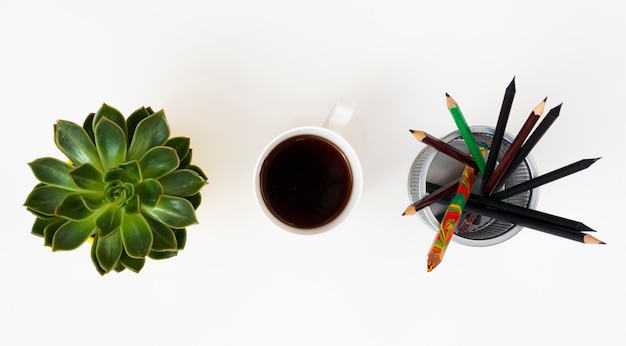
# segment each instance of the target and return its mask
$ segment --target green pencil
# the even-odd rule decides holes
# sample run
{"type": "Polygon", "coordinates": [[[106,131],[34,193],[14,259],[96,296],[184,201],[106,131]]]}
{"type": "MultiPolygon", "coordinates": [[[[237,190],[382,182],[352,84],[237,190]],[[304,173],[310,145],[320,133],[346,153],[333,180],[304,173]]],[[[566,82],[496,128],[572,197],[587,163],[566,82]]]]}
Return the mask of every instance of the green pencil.
{"type": "Polygon", "coordinates": [[[447,106],[460,132],[462,137],[475,161],[478,168],[481,173],[484,173],[485,169],[485,164],[483,155],[480,151],[472,133],[456,101],[446,92],[446,100],[447,106]]]}

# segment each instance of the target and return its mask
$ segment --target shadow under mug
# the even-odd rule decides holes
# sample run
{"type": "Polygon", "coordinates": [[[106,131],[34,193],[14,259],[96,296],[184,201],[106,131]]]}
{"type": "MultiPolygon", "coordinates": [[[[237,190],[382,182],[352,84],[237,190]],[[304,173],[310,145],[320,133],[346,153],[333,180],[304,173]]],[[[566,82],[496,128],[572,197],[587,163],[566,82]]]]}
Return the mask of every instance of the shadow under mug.
{"type": "Polygon", "coordinates": [[[275,137],[264,149],[260,155],[254,171],[254,190],[258,206],[266,217],[273,223],[284,230],[299,234],[317,234],[334,228],[347,219],[357,205],[362,191],[363,181],[362,169],[358,156],[347,140],[341,135],[351,118],[353,111],[352,105],[344,100],[336,105],[323,126],[306,126],[290,129],[275,137]],[[312,217],[318,215],[318,219],[303,220],[308,216],[312,217]]]}
{"type": "MultiPolygon", "coordinates": [[[[408,190],[411,203],[415,202],[428,194],[426,183],[431,183],[443,186],[454,180],[459,180],[465,165],[457,161],[429,146],[417,155],[409,171],[408,190]]],[[[462,232],[457,232],[453,234],[452,240],[460,244],[479,247],[493,245],[506,241],[519,232],[523,227],[491,218],[477,216],[472,225],[462,232]]],[[[506,181],[499,190],[513,186],[536,177],[538,173],[534,160],[528,155],[506,181]]],[[[446,205],[434,204],[418,211],[417,216],[430,228],[438,232],[441,220],[446,209],[446,205]]],[[[515,205],[533,209],[536,207],[540,189],[536,188],[508,198],[506,202],[515,205]]],[[[495,128],[484,126],[473,126],[469,127],[478,143],[483,142],[490,148],[495,128]]],[[[440,139],[463,152],[470,153],[459,131],[455,131],[440,139]]],[[[505,133],[497,157],[498,163],[515,138],[511,134],[505,133]]],[[[481,174],[476,176],[473,193],[477,193],[481,185],[481,174]]]]}

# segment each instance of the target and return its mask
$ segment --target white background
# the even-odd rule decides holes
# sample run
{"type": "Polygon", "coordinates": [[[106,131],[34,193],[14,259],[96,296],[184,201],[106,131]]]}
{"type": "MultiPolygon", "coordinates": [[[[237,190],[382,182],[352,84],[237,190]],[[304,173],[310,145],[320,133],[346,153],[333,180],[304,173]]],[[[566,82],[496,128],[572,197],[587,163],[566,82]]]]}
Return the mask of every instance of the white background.
{"type": "Polygon", "coordinates": [[[623,221],[624,171],[625,25],[617,1],[267,1],[0,1],[0,99],[3,133],[0,328],[0,345],[62,344],[67,345],[460,345],[624,345],[626,232],[623,221]],[[148,260],[140,275],[128,271],[99,277],[90,262],[88,245],[71,252],[53,252],[29,231],[34,218],[22,205],[36,181],[26,163],[43,156],[63,157],[53,144],[52,126],[58,118],[80,122],[104,102],[127,114],[143,105],[166,111],[173,134],[191,137],[195,161],[210,177],[198,215],[201,224],[189,228],[187,246],[178,257],[159,262],[148,260]],[[597,236],[608,245],[586,245],[526,229],[502,245],[480,248],[451,244],[441,265],[427,274],[425,258],[435,234],[415,217],[400,217],[408,202],[406,178],[412,161],[424,147],[407,130],[420,129],[441,137],[456,129],[445,103],[445,91],[458,101],[470,125],[495,125],[505,88],[515,75],[517,91],[507,131],[514,135],[538,101],[548,96],[547,110],[563,103],[560,117],[531,153],[543,173],[584,158],[603,157],[589,169],[542,187],[537,209],[579,220],[598,230],[597,236]],[[352,217],[336,230],[313,236],[290,235],[267,222],[255,204],[252,185],[254,163],[265,144],[282,131],[300,125],[320,125],[340,97],[350,98],[358,108],[344,134],[361,157],[365,181],[362,198],[352,217]]]}

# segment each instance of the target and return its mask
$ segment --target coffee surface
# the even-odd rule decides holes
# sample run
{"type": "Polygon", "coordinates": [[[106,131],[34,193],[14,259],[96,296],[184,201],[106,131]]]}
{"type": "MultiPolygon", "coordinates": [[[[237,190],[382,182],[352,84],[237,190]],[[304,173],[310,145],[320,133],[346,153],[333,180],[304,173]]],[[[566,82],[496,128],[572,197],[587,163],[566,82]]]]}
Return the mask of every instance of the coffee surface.
{"type": "Polygon", "coordinates": [[[321,226],[331,221],[339,215],[349,200],[352,188],[352,173],[348,162],[342,151],[333,144],[325,139],[311,135],[301,135],[287,139],[275,147],[266,158],[260,171],[261,192],[265,203],[272,214],[281,221],[293,227],[302,228],[313,228],[321,226]]]}

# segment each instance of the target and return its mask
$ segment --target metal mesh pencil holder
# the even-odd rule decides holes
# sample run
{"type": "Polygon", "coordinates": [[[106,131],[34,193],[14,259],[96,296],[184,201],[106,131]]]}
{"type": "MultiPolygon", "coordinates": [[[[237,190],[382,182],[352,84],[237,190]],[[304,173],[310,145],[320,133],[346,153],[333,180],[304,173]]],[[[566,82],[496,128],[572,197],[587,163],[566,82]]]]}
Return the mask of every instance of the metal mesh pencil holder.
{"type": "MultiPolygon", "coordinates": [[[[409,198],[412,204],[428,194],[427,183],[437,184],[442,186],[452,181],[458,180],[465,165],[431,147],[427,146],[416,157],[409,171],[408,184],[409,198]]],[[[519,232],[523,227],[478,215],[469,226],[464,227],[453,235],[452,240],[458,243],[469,246],[488,246],[498,244],[509,239],[519,232]]],[[[534,160],[529,154],[504,183],[500,189],[505,189],[536,177],[538,173],[534,160]]],[[[439,204],[434,204],[418,211],[417,216],[430,228],[437,231],[447,206],[439,204]]],[[[540,189],[536,188],[505,199],[505,202],[532,209],[536,208],[540,189]]],[[[490,148],[495,128],[486,126],[472,126],[470,128],[477,142],[483,142],[490,148]]],[[[458,149],[468,153],[467,147],[463,140],[459,131],[455,131],[440,139],[458,149]]],[[[505,133],[496,159],[500,161],[514,139],[512,135],[505,133]]],[[[482,183],[482,175],[477,175],[473,191],[477,195],[482,183]]]]}

